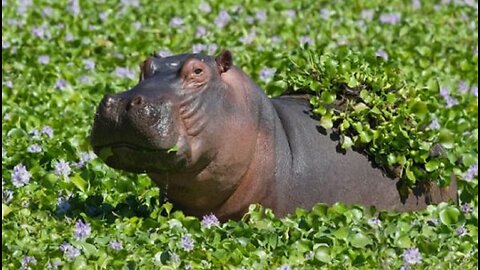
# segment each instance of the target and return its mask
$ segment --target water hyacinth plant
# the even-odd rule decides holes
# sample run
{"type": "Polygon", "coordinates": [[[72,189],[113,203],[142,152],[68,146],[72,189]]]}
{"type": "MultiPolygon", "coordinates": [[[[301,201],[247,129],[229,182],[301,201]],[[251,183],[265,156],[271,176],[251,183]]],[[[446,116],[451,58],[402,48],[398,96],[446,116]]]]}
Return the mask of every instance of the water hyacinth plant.
{"type": "Polygon", "coordinates": [[[154,5],[144,0],[99,1],[5,0],[2,4],[2,200],[2,269],[396,269],[477,269],[478,265],[478,16],[477,0],[445,1],[353,1],[250,1],[246,4],[231,0],[202,0],[187,2],[163,1],[154,5]],[[314,111],[321,119],[319,126],[336,129],[341,135],[340,148],[362,150],[386,171],[402,179],[402,192],[409,192],[415,184],[433,182],[446,187],[455,176],[459,191],[459,204],[444,203],[416,213],[379,212],[369,208],[339,204],[328,206],[320,204],[311,209],[299,209],[291,215],[280,220],[269,210],[253,204],[242,220],[220,223],[213,214],[197,219],[175,210],[171,204],[162,200],[163,192],[144,175],[134,175],[110,169],[90,151],[89,134],[96,107],[103,94],[127,90],[138,81],[138,64],[154,51],[164,56],[192,51],[215,54],[227,47],[235,56],[235,64],[246,72],[271,96],[289,93],[309,94],[314,111]]]}

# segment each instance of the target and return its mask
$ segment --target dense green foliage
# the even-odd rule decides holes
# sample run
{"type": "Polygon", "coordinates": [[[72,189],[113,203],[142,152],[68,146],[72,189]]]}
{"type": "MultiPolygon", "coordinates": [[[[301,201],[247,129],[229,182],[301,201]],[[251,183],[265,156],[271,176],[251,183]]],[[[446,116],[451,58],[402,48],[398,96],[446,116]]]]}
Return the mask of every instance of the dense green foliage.
{"type": "Polygon", "coordinates": [[[64,269],[277,269],[398,269],[403,266],[413,269],[476,269],[478,265],[478,98],[477,78],[478,66],[478,9],[475,1],[388,1],[319,1],[229,1],[201,2],[161,1],[155,4],[145,1],[34,1],[7,1],[2,1],[2,261],[3,269],[43,269],[57,266],[64,269]],[[323,127],[338,129],[342,134],[341,145],[347,149],[353,147],[368,152],[389,172],[401,177],[406,193],[412,185],[431,181],[448,186],[451,174],[456,176],[460,191],[460,205],[442,204],[418,213],[399,214],[339,204],[329,207],[320,204],[310,211],[302,210],[284,219],[277,219],[268,210],[263,214],[259,206],[253,206],[242,221],[219,224],[207,218],[202,221],[172,210],[171,205],[159,203],[159,191],[145,175],[133,175],[113,170],[89,155],[88,135],[97,103],[105,93],[122,91],[136,84],[139,63],[152,52],[179,53],[202,49],[209,53],[218,53],[223,47],[233,51],[235,64],[247,72],[271,95],[299,91],[313,94],[311,101],[323,127]]]}

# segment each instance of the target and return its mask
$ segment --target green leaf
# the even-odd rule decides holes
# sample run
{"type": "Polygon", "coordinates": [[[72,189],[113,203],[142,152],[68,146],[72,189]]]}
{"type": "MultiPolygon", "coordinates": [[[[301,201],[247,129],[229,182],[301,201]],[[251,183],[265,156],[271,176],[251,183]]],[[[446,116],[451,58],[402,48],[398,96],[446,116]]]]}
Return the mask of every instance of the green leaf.
{"type": "Polygon", "coordinates": [[[2,203],[2,221],[3,219],[3,218],[7,216],[7,215],[13,211],[13,208],[9,207],[9,206],[2,203]]]}
{"type": "Polygon", "coordinates": [[[355,112],[360,112],[364,110],[368,110],[369,108],[368,106],[363,103],[361,103],[361,102],[357,104],[353,107],[355,112]]]}
{"type": "Polygon", "coordinates": [[[346,240],[349,234],[349,228],[347,227],[342,227],[332,233],[332,235],[336,237],[337,239],[346,240]]]}
{"type": "Polygon", "coordinates": [[[70,177],[70,182],[74,184],[77,188],[83,192],[85,192],[86,191],[87,183],[79,174],[75,174],[75,175],[70,177]]]}
{"type": "Polygon", "coordinates": [[[113,152],[111,147],[103,147],[100,151],[98,157],[101,159],[105,161],[107,161],[110,156],[113,156],[113,152]]]}
{"type": "Polygon", "coordinates": [[[446,225],[452,225],[456,224],[459,220],[461,213],[458,209],[454,207],[449,206],[439,212],[439,216],[442,223],[446,225]]]}
{"type": "Polygon", "coordinates": [[[168,152],[166,153],[176,152],[180,149],[179,148],[177,145],[175,145],[166,151],[168,152]]]}
{"type": "Polygon", "coordinates": [[[318,247],[315,251],[315,259],[316,259],[324,263],[329,263],[331,260],[330,252],[328,247],[320,246],[322,247],[318,247]]]}
{"type": "Polygon", "coordinates": [[[431,160],[425,164],[425,169],[429,172],[436,171],[434,170],[438,169],[440,162],[438,160],[434,159],[435,160],[431,160]]]}
{"type": "Polygon", "coordinates": [[[350,239],[350,242],[353,247],[359,248],[363,248],[367,246],[368,245],[372,244],[372,240],[367,236],[364,234],[360,232],[359,233],[353,234],[350,239]]]}
{"type": "Polygon", "coordinates": [[[354,144],[352,140],[349,136],[346,136],[342,135],[342,141],[341,145],[342,149],[346,149],[346,150],[351,148],[353,145],[354,144]]]}
{"type": "Polygon", "coordinates": [[[330,104],[334,102],[336,98],[336,94],[332,93],[331,93],[328,91],[323,91],[321,94],[321,100],[326,104],[330,104]]]}
{"type": "Polygon", "coordinates": [[[444,147],[447,149],[452,149],[454,146],[454,136],[452,132],[446,129],[442,129],[441,131],[440,129],[439,138],[438,136],[439,141],[442,145],[444,147]]]}
{"type": "Polygon", "coordinates": [[[401,236],[396,239],[395,244],[397,247],[402,248],[408,248],[412,246],[411,241],[408,235],[402,234],[401,236]]]}
{"type": "Polygon", "coordinates": [[[323,128],[327,129],[331,129],[333,126],[333,124],[332,119],[330,115],[323,115],[320,120],[320,124],[323,128]]]}
{"type": "Polygon", "coordinates": [[[423,119],[427,116],[428,112],[428,108],[426,103],[425,101],[415,100],[410,106],[410,112],[415,114],[415,115],[421,119],[423,119]]]}

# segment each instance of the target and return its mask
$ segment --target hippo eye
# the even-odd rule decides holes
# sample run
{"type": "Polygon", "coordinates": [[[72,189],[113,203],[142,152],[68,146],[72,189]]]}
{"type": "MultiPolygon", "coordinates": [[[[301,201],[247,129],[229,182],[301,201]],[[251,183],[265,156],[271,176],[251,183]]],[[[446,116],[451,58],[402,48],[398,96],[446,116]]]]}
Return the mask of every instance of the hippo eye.
{"type": "Polygon", "coordinates": [[[197,75],[201,74],[203,71],[202,69],[198,68],[194,70],[194,73],[197,75]]]}

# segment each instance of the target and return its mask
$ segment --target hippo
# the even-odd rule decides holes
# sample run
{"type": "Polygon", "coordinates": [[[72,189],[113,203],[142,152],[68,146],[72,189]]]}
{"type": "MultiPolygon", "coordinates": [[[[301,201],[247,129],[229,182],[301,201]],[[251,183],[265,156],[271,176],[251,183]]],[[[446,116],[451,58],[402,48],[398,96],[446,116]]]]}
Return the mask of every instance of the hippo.
{"type": "Polygon", "coordinates": [[[298,95],[286,95],[270,98],[239,68],[233,65],[232,52],[225,50],[216,56],[197,54],[182,54],[163,58],[154,54],[141,64],[140,80],[131,90],[115,94],[106,94],[98,105],[91,133],[91,144],[95,153],[110,167],[134,173],[146,173],[158,186],[173,205],[187,214],[199,217],[212,213],[222,220],[241,219],[251,204],[259,204],[270,209],[279,217],[292,213],[298,208],[308,209],[318,203],[333,204],[338,202],[373,207],[378,210],[411,211],[421,210],[429,204],[457,199],[457,187],[440,188],[436,186],[414,188],[413,192],[406,196],[399,193],[399,179],[390,177],[363,154],[356,151],[340,151],[334,130],[321,130],[318,117],[314,115],[308,99],[298,95]]]}

